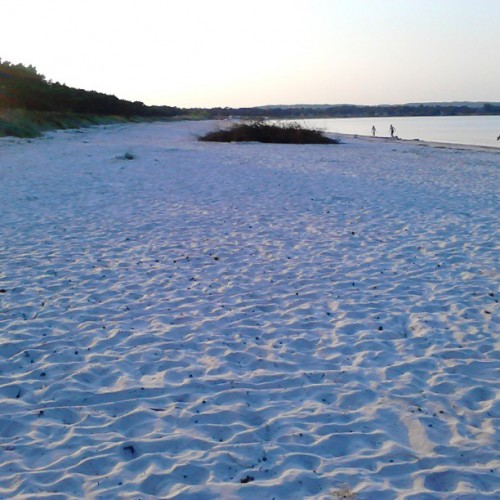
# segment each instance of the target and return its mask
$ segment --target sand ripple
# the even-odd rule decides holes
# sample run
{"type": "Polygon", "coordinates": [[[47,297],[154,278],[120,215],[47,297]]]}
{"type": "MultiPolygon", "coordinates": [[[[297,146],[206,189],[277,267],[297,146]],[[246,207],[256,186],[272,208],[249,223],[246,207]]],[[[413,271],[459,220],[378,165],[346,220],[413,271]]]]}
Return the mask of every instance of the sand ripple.
{"type": "Polygon", "coordinates": [[[1,140],[0,299],[0,496],[217,498],[336,498],[356,492],[359,498],[497,498],[500,493],[498,470],[499,363],[498,350],[498,154],[427,148],[415,145],[353,141],[337,147],[199,144],[192,137],[212,124],[179,123],[139,125],[54,134],[32,142],[1,140]],[[137,155],[133,162],[117,159],[127,150],[137,155]]]}

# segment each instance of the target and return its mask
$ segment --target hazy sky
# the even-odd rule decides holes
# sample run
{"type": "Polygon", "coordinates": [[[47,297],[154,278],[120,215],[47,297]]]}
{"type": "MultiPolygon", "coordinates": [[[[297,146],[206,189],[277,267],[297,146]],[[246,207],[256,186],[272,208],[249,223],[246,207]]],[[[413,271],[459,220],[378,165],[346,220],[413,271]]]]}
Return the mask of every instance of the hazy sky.
{"type": "Polygon", "coordinates": [[[126,99],[185,107],[240,106],[305,103],[343,103],[372,104],[462,100],[500,101],[500,0],[77,0],[0,0],[0,59],[32,64],[48,78],[72,86],[114,94],[126,99]]]}

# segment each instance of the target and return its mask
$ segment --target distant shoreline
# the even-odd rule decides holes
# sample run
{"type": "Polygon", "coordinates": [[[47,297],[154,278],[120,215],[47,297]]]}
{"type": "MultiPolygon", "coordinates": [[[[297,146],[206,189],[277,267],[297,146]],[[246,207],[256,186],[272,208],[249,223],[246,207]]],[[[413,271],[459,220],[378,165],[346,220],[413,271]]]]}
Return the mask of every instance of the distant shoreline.
{"type": "Polygon", "coordinates": [[[381,141],[391,143],[401,143],[410,144],[427,147],[431,147],[445,149],[457,149],[469,151],[476,151],[500,153],[500,147],[484,146],[468,144],[453,143],[421,140],[417,139],[409,139],[393,138],[382,136],[377,136],[373,137],[368,135],[339,133],[329,133],[327,134],[343,137],[366,140],[372,142],[381,141]]]}

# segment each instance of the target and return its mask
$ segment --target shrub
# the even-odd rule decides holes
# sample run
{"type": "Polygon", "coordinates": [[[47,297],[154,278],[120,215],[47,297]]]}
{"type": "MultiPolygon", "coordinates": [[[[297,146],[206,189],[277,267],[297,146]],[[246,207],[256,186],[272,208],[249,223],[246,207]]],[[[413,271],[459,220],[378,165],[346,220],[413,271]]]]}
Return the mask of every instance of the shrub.
{"type": "Polygon", "coordinates": [[[202,141],[219,142],[251,142],[272,143],[295,144],[339,144],[339,140],[326,137],[321,131],[306,128],[297,123],[277,124],[272,124],[260,121],[246,123],[237,123],[227,130],[218,130],[210,132],[198,139],[202,141]]]}

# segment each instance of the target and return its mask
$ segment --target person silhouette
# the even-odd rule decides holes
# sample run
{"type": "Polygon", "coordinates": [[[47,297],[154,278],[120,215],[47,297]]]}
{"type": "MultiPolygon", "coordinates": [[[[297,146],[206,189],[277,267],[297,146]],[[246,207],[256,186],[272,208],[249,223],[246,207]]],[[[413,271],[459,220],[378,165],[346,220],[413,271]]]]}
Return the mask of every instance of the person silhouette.
{"type": "Polygon", "coordinates": [[[391,139],[392,138],[394,138],[395,129],[393,125],[391,123],[390,128],[391,139]]]}
{"type": "Polygon", "coordinates": [[[500,140],[500,133],[497,138],[497,142],[498,141],[500,140]]]}
{"type": "Polygon", "coordinates": [[[375,136],[376,134],[376,127],[374,126],[372,126],[372,136],[375,136]]]}

